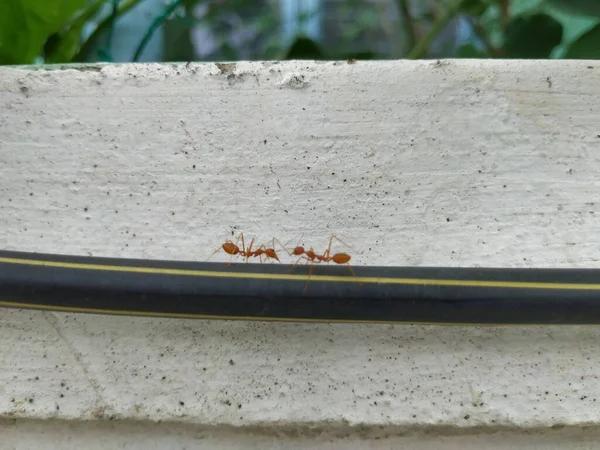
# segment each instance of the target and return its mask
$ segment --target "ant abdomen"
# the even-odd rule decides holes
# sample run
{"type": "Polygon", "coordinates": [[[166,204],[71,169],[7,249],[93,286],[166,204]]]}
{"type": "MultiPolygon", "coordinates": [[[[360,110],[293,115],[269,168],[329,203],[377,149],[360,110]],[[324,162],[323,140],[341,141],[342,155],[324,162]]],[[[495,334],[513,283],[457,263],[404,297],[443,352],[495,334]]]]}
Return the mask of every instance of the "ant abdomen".
{"type": "Polygon", "coordinates": [[[332,261],[338,264],[344,264],[348,263],[351,259],[351,256],[345,253],[337,253],[332,256],[332,261]]]}
{"type": "Polygon", "coordinates": [[[276,260],[279,261],[278,255],[276,254],[275,250],[271,248],[267,248],[265,251],[265,252],[267,256],[268,257],[276,260]]]}

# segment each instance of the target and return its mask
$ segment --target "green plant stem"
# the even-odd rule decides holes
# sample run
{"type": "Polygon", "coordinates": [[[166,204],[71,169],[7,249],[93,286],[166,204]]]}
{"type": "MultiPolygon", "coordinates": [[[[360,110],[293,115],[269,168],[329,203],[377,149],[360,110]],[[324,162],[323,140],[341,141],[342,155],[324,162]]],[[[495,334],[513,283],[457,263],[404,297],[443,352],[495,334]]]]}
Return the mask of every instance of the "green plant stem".
{"type": "MultiPolygon", "coordinates": [[[[106,45],[109,53],[112,46],[113,39],[114,33],[114,26],[119,14],[118,7],[118,0],[112,0],[111,23],[107,33],[106,45]]],[[[110,59],[112,60],[112,56],[110,59]]]]}
{"type": "MultiPolygon", "coordinates": [[[[111,14],[99,24],[94,31],[88,38],[81,47],[79,51],[72,60],[74,62],[83,62],[99,39],[104,31],[111,26],[114,21],[114,14],[111,14]]],[[[117,16],[120,17],[143,1],[144,0],[125,0],[117,7],[117,16]]]]}
{"type": "Polygon", "coordinates": [[[410,49],[414,48],[416,41],[416,32],[413,19],[409,7],[408,0],[398,0],[398,7],[402,17],[402,21],[405,27],[405,34],[407,41],[407,45],[410,49]]]}
{"type": "Polygon", "coordinates": [[[409,59],[419,59],[423,57],[432,43],[441,31],[456,14],[460,9],[462,5],[466,0],[453,0],[451,4],[444,10],[427,34],[414,46],[407,57],[409,59]]]}
{"type": "Polygon", "coordinates": [[[132,61],[137,62],[141,54],[156,31],[170,16],[185,0],[175,0],[167,6],[161,15],[155,18],[147,30],[145,34],[139,44],[134,54],[132,61]]]}
{"type": "Polygon", "coordinates": [[[502,30],[505,30],[508,23],[509,23],[510,17],[509,10],[510,12],[510,1],[508,0],[502,0],[501,5],[502,13],[502,17],[501,21],[502,25],[502,30]]]}
{"type": "Polygon", "coordinates": [[[92,4],[91,4],[75,18],[64,32],[60,34],[59,40],[56,45],[52,47],[49,51],[44,54],[45,63],[70,62],[73,58],[73,54],[77,49],[76,45],[74,48],[70,49],[71,41],[72,40],[79,42],[81,36],[81,32],[86,23],[93,19],[93,18],[99,11],[106,0],[97,0],[92,4]]]}
{"type": "Polygon", "coordinates": [[[64,35],[75,32],[80,32],[88,21],[90,21],[99,11],[104,4],[105,0],[97,0],[92,4],[76,18],[64,35]]]}

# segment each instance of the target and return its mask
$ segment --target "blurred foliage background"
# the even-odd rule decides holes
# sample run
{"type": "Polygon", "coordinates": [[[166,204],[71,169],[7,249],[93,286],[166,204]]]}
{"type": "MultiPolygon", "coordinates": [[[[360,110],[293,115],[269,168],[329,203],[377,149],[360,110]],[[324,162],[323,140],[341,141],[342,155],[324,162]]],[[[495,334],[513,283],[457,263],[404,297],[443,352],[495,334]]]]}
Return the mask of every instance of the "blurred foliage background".
{"type": "Polygon", "coordinates": [[[68,63],[81,62],[285,60],[290,59],[310,59],[487,58],[536,58],[600,59],[600,0],[0,0],[0,64],[68,63]]]}

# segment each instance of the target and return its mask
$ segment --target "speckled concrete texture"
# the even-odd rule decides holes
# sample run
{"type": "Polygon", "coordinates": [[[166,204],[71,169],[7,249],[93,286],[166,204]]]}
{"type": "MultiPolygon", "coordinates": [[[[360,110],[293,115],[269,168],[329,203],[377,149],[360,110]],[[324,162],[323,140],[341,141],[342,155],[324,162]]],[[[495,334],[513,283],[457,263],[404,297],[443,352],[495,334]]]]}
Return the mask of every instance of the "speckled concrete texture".
{"type": "MultiPolygon", "coordinates": [[[[600,110],[592,93],[600,90],[600,64],[594,62],[398,61],[365,63],[325,62],[87,66],[50,69],[0,68],[0,247],[4,249],[118,257],[205,260],[233,233],[241,231],[263,242],[274,237],[324,249],[332,232],[350,245],[355,264],[440,266],[599,267],[600,110]]],[[[599,327],[460,327],[217,322],[94,316],[0,309],[0,415],[12,419],[103,419],[182,423],[192,426],[304,429],[310,427],[343,429],[346,437],[382,427],[401,431],[528,428],[595,425],[600,417],[600,364],[594,356],[600,340],[599,327]]]]}
{"type": "Polygon", "coordinates": [[[542,426],[594,423],[598,418],[600,364],[594,358],[599,331],[592,327],[501,327],[481,328],[372,325],[330,325],[196,321],[171,319],[121,318],[39,312],[3,311],[0,323],[0,338],[5,369],[0,372],[0,407],[6,416],[35,418],[169,420],[215,425],[258,426],[297,424],[406,427],[439,426],[542,426]]]}

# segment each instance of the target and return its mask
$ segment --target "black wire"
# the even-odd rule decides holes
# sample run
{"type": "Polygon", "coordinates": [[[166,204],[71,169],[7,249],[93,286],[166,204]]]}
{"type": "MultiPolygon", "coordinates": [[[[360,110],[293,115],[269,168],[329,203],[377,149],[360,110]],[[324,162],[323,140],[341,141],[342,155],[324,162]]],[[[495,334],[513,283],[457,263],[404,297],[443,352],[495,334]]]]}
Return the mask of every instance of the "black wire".
{"type": "Polygon", "coordinates": [[[53,255],[0,251],[0,306],[112,314],[231,319],[356,322],[480,324],[600,324],[600,269],[500,269],[458,268],[354,267],[355,277],[346,266],[316,265],[307,284],[308,267],[273,264],[239,264],[157,261],[53,255]]]}

